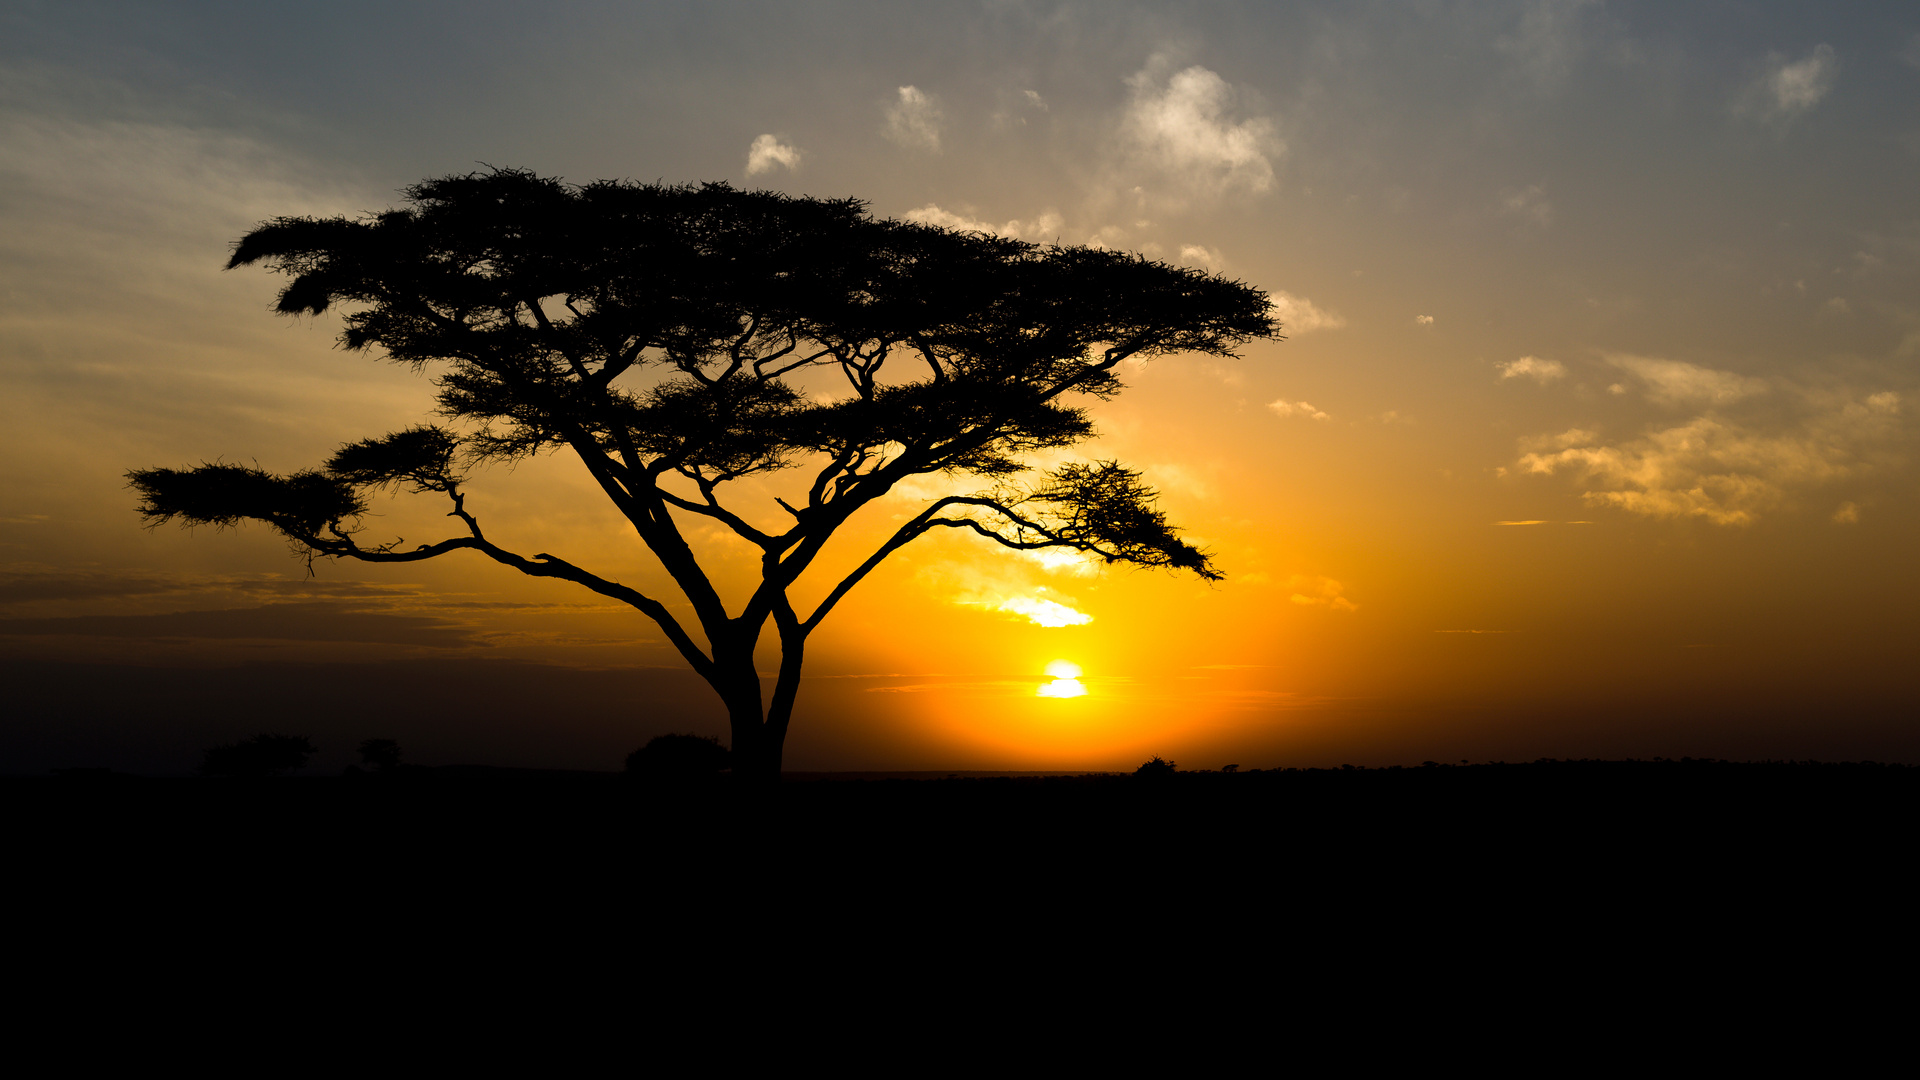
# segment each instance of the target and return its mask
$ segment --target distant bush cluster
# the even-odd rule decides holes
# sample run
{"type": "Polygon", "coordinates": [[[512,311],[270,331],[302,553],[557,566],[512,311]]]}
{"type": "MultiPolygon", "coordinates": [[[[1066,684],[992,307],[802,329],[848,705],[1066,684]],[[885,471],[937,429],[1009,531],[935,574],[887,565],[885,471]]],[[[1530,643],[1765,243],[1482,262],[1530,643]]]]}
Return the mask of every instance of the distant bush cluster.
{"type": "Polygon", "coordinates": [[[731,768],[731,752],[716,738],[685,734],[665,734],[653,738],[626,758],[627,774],[645,778],[671,780],[710,777],[731,768]]]}

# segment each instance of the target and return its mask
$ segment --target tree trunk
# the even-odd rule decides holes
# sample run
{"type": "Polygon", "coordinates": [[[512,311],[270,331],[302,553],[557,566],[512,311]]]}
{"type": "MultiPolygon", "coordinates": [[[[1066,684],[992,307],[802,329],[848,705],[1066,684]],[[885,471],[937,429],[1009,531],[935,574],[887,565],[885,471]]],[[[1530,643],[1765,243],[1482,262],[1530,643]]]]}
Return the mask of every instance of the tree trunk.
{"type": "Polygon", "coordinates": [[[737,781],[756,787],[766,787],[779,783],[783,747],[781,739],[767,728],[757,707],[744,713],[730,707],[732,770],[737,781]]]}
{"type": "Polygon", "coordinates": [[[717,677],[710,681],[727,706],[730,726],[732,770],[736,781],[759,789],[777,784],[780,775],[784,730],[775,731],[767,724],[759,675],[749,648],[720,662],[717,677]]]}

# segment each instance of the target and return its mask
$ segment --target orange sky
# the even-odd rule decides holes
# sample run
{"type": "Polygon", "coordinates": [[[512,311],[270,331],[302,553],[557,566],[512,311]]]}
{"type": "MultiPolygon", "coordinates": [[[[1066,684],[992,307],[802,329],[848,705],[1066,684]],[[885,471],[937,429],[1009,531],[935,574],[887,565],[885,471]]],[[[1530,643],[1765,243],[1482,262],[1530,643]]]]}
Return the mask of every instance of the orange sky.
{"type": "MultiPolygon", "coordinates": [[[[266,531],[141,530],[124,470],[223,459],[288,471],[425,415],[431,388],[411,374],[331,349],[337,320],[273,318],[269,274],[219,271],[231,241],[263,217],[384,209],[405,183],[490,162],[566,177],[708,180],[870,200],[875,213],[1050,242],[1103,244],[1215,270],[1271,292],[1289,335],[1232,361],[1173,357],[1133,368],[1080,458],[1115,457],[1146,472],[1170,518],[1215,554],[1225,581],[1041,562],[955,535],[919,541],[863,584],[814,639],[789,768],[1124,768],[1156,752],[1195,767],[1661,755],[1920,759],[1913,411],[1920,402],[1920,14],[1896,4],[1826,11],[1546,2],[1439,5],[706,5],[669,13],[580,4],[545,23],[380,10],[271,13],[205,5],[26,5],[0,19],[0,656],[25,707],[0,738],[9,771],[88,763],[180,772],[210,741],[305,724],[337,767],[361,737],[397,736],[418,760],[609,768],[652,733],[722,730],[721,715],[644,620],[559,584],[527,581],[477,558],[389,568],[299,563],[266,531]],[[1040,697],[1051,661],[1078,665],[1084,697],[1040,697]]],[[[491,537],[645,586],[662,580],[579,471],[556,459],[481,476],[469,497],[491,537]]],[[[835,544],[849,566],[934,489],[900,493],[835,544]]],[[[443,510],[397,499],[370,525],[414,541],[444,535],[443,510]]],[[[708,536],[709,564],[737,587],[749,566],[740,549],[708,536]]],[[[782,476],[742,496],[771,514],[782,476]]]]}

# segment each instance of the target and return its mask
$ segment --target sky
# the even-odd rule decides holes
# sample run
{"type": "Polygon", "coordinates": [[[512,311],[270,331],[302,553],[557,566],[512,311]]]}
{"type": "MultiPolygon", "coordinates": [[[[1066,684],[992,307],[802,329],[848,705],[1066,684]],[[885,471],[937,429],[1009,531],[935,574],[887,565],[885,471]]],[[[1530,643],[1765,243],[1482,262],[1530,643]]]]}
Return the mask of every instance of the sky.
{"type": "MultiPolygon", "coordinates": [[[[83,766],[184,773],[205,746],[265,730],[311,734],[335,770],[361,738],[396,737],[414,761],[609,769],[653,734],[724,734],[724,712],[645,618],[561,583],[532,581],[476,557],[390,567],[304,562],[265,529],[143,529],[126,470],[233,460],[286,473],[429,414],[433,387],[407,370],[334,348],[338,318],[271,315],[278,280],[256,268],[222,272],[231,242],[264,218],[384,210],[416,180],[500,165],[572,180],[708,181],[867,201],[873,214],[1048,243],[1101,245],[1225,274],[1269,293],[1286,333],[1230,359],[1173,356],[1131,366],[1076,459],[1116,458],[1143,471],[1169,518],[1213,554],[1224,581],[1024,557],[960,535],[917,541],[859,587],[815,637],[787,754],[789,769],[1124,769],[1156,753],[1195,768],[1669,756],[1920,761],[1920,475],[1914,461],[1920,356],[1920,9],[1908,4],[1521,2],[1499,3],[35,3],[0,9],[0,658],[11,703],[0,726],[0,772],[83,766]],[[1084,696],[1042,694],[1073,668],[1084,696]]],[[[547,458],[476,477],[469,498],[493,538],[641,584],[665,581],[577,465],[547,458]]],[[[835,542],[846,566],[942,489],[901,490],[835,542]]],[[[413,541],[449,535],[440,508],[397,497],[370,524],[413,541]]],[[[694,529],[716,578],[737,589],[752,567],[742,546],[694,529]]],[[[742,495],[773,513],[781,476],[742,495]]]]}

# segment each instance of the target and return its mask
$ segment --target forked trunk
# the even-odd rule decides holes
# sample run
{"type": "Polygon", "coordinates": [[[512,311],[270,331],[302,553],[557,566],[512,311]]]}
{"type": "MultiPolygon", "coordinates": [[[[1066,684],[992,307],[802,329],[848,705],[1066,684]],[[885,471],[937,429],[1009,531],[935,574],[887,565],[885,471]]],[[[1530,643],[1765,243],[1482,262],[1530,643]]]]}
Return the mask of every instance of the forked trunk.
{"type": "Polygon", "coordinates": [[[784,724],[776,728],[767,722],[760,678],[749,653],[724,664],[717,678],[709,680],[726,704],[729,716],[732,769],[736,780],[756,788],[775,785],[780,777],[784,724]]]}

